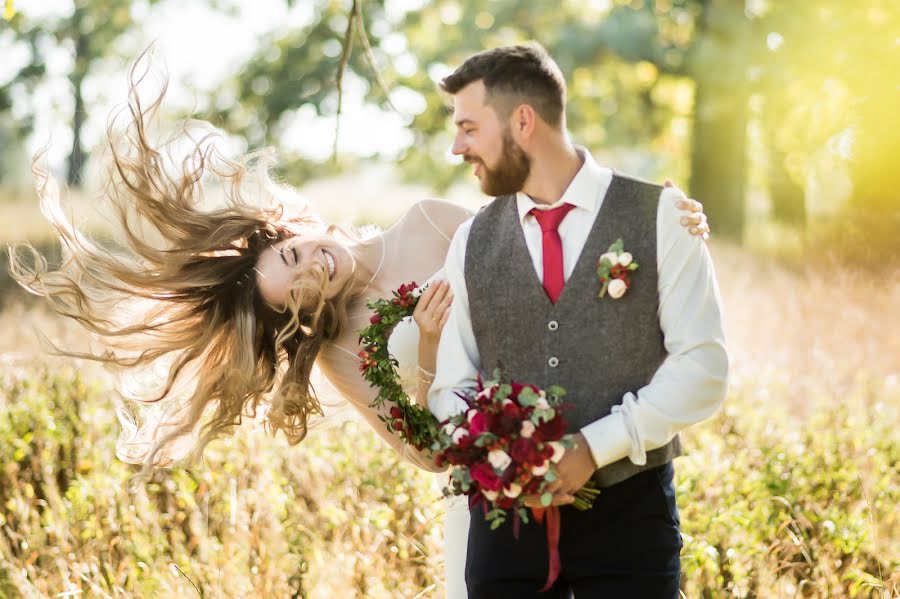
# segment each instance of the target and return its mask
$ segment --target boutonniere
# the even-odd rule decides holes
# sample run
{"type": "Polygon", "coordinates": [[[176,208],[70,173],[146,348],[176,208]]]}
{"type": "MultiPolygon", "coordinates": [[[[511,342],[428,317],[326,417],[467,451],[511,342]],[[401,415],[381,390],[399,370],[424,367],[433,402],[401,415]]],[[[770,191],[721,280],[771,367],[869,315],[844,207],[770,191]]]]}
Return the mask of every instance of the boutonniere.
{"type": "Polygon", "coordinates": [[[612,299],[620,299],[631,286],[631,280],[628,273],[636,270],[640,267],[633,259],[632,255],[624,250],[624,241],[620,237],[600,258],[598,262],[597,275],[601,283],[601,287],[598,298],[602,298],[608,293],[612,299]]]}

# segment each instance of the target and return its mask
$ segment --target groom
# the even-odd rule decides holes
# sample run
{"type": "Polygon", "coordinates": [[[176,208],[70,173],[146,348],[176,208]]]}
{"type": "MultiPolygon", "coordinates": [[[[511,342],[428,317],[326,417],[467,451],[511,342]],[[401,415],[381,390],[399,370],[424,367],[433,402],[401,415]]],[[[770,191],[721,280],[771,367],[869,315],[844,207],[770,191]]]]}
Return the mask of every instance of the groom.
{"type": "Polygon", "coordinates": [[[549,572],[545,529],[534,523],[522,527],[517,541],[508,527],[491,532],[480,507],[472,509],[466,572],[470,598],[585,598],[673,598],[678,596],[681,544],[671,461],[682,452],[677,432],[712,415],[724,399],[728,366],[717,283],[705,243],[680,229],[676,212],[682,192],[634,179],[597,164],[585,149],[572,145],[566,133],[564,80],[557,65],[539,45],[533,44],[493,49],[471,57],[441,84],[453,98],[456,135],[452,151],[471,164],[484,192],[497,198],[458,229],[447,256],[446,271],[455,299],[439,347],[437,375],[429,395],[429,406],[440,420],[464,408],[454,390],[474,387],[477,373],[490,374],[499,366],[507,378],[540,386],[560,385],[567,390],[567,419],[577,444],[558,464],[560,479],[554,486],[554,503],[561,506],[561,575],[549,592],[538,592],[549,572]],[[599,299],[598,260],[620,238],[638,266],[624,295],[609,293],[599,299]],[[568,505],[574,492],[592,478],[603,489],[591,510],[579,511],[568,505]]]}

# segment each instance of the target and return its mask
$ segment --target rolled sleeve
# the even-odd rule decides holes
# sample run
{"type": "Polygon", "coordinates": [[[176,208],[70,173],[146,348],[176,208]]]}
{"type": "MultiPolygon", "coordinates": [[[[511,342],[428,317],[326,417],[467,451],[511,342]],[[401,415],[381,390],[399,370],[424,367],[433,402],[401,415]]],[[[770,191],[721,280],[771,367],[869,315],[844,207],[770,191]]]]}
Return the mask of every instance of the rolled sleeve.
{"type": "Polygon", "coordinates": [[[582,430],[598,468],[627,456],[636,465],[646,464],[646,451],[664,446],[680,431],[711,416],[720,406],[726,395],[729,364],[722,321],[721,299],[710,254],[703,240],[686,232],[680,224],[680,217],[685,213],[677,209],[676,202],[684,196],[678,188],[666,188],[661,195],[657,218],[657,256],[659,303],[658,315],[668,356],[646,386],[624,396],[621,404],[613,407],[611,414],[585,426],[582,430]]]}

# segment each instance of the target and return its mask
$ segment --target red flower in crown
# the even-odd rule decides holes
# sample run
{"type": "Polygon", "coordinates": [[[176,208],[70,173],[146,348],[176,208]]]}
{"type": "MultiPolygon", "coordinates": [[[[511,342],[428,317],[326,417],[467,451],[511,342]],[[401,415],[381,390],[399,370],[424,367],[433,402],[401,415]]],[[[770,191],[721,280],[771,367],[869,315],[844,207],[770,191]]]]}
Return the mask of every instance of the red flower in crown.
{"type": "Polygon", "coordinates": [[[359,342],[361,349],[358,354],[360,361],[359,367],[364,379],[379,391],[372,403],[372,407],[379,408],[386,404],[389,406],[389,415],[379,415],[390,431],[400,434],[404,441],[419,450],[430,446],[436,434],[437,421],[427,409],[412,402],[401,385],[396,367],[396,360],[389,354],[387,339],[398,322],[412,315],[422,290],[414,281],[400,286],[389,299],[378,299],[367,304],[374,312],[370,317],[368,326],[359,331],[359,342]]]}

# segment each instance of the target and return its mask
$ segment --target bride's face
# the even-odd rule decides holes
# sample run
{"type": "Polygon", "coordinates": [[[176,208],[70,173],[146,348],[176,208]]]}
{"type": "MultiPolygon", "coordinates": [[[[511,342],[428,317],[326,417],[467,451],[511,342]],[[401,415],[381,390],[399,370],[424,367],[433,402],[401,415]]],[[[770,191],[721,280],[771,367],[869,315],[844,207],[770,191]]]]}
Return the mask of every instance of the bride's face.
{"type": "Polygon", "coordinates": [[[348,250],[333,238],[327,235],[316,233],[303,233],[271,245],[262,252],[256,264],[257,287],[263,300],[277,308],[285,306],[291,289],[304,276],[308,285],[323,286],[322,290],[325,298],[330,299],[334,297],[352,281],[355,260],[348,250]]]}

